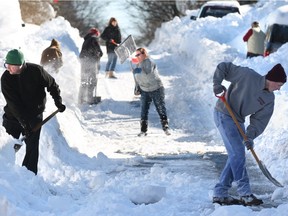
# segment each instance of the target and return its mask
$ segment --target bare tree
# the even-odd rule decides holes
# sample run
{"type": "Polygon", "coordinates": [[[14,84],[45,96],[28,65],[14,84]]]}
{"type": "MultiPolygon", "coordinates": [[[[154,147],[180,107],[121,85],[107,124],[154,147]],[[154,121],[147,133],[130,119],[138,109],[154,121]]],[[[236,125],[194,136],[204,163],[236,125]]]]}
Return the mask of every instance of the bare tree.
{"type": "Polygon", "coordinates": [[[57,16],[62,16],[69,21],[71,25],[79,30],[81,36],[84,36],[87,32],[89,28],[94,27],[98,28],[99,26],[103,26],[106,21],[103,20],[101,12],[103,8],[110,4],[110,1],[96,0],[84,0],[80,1],[72,0],[68,0],[64,1],[59,1],[51,4],[57,13],[57,16]]]}
{"type": "Polygon", "coordinates": [[[183,16],[183,14],[179,11],[175,0],[160,0],[156,1],[142,0],[137,1],[133,0],[127,0],[128,5],[136,11],[134,14],[130,15],[135,18],[135,24],[141,33],[141,35],[136,38],[136,43],[141,40],[141,44],[149,44],[153,40],[156,29],[161,26],[162,23],[171,20],[176,16],[183,16]],[[142,19],[139,21],[139,17],[142,19]]]}

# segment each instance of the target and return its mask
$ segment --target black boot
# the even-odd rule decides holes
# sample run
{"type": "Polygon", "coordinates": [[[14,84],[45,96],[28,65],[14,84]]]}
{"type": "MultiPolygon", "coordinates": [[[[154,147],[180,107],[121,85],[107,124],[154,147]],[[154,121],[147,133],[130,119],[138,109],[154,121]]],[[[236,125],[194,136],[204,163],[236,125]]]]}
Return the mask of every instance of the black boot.
{"type": "Polygon", "coordinates": [[[141,120],[140,122],[141,132],[137,135],[140,136],[146,136],[147,134],[148,123],[147,120],[141,120]]]}
{"type": "Polygon", "coordinates": [[[162,119],[161,122],[163,131],[164,131],[166,135],[170,135],[169,127],[168,124],[168,120],[166,119],[162,119]]]}
{"type": "Polygon", "coordinates": [[[164,130],[169,128],[168,124],[168,120],[166,119],[162,120],[161,121],[162,129],[164,130]]]}

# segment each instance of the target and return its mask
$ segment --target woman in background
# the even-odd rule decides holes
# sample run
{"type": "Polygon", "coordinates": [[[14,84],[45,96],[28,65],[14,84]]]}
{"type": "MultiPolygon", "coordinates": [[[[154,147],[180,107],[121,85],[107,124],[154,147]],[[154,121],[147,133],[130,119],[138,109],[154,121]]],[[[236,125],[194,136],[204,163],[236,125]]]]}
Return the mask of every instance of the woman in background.
{"type": "Polygon", "coordinates": [[[111,78],[116,78],[115,74],[115,69],[117,61],[117,56],[114,50],[121,42],[121,35],[120,28],[119,28],[117,20],[113,17],[111,18],[110,19],[108,25],[104,30],[101,36],[101,37],[106,43],[106,47],[108,58],[108,63],[107,61],[105,72],[106,70],[106,77],[111,78]]]}

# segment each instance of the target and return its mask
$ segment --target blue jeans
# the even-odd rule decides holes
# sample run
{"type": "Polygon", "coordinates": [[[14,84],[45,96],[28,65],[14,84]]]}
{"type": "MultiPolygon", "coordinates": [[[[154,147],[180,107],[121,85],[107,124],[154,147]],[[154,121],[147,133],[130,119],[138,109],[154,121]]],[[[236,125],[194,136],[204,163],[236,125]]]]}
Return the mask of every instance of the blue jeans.
{"type": "MultiPolygon", "coordinates": [[[[214,189],[214,197],[228,197],[228,190],[231,188],[233,180],[236,183],[238,195],[243,196],[250,195],[251,191],[248,174],[246,169],[245,146],[243,143],[243,139],[238,129],[231,116],[221,113],[214,109],[214,120],[217,127],[221,135],[226,149],[228,154],[228,158],[225,166],[220,176],[219,182],[216,185],[214,189]]],[[[244,132],[245,131],[244,124],[239,123],[244,132]]]]}
{"type": "Polygon", "coordinates": [[[148,120],[148,115],[151,102],[153,101],[157,111],[159,115],[161,120],[167,120],[167,117],[165,103],[164,99],[165,99],[164,87],[163,87],[151,92],[146,92],[142,90],[141,91],[141,120],[148,120]]]}
{"type": "Polygon", "coordinates": [[[117,56],[115,52],[111,52],[107,53],[108,55],[108,61],[106,65],[106,70],[104,71],[115,71],[115,69],[117,61],[117,56]]]}

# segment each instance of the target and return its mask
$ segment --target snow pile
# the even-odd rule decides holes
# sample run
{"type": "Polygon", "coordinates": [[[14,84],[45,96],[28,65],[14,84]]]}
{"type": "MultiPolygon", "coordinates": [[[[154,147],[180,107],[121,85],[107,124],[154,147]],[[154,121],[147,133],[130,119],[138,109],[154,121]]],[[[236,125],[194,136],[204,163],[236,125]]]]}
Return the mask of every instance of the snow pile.
{"type": "Polygon", "coordinates": [[[268,16],[267,21],[268,24],[271,25],[275,23],[282,25],[288,25],[288,5],[287,5],[280,7],[268,16]]]}

